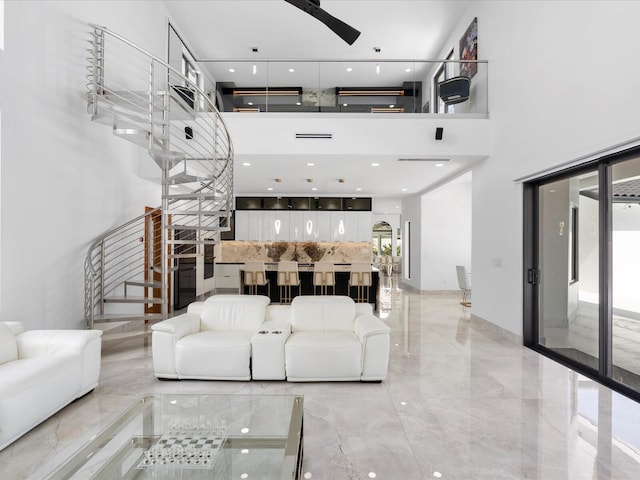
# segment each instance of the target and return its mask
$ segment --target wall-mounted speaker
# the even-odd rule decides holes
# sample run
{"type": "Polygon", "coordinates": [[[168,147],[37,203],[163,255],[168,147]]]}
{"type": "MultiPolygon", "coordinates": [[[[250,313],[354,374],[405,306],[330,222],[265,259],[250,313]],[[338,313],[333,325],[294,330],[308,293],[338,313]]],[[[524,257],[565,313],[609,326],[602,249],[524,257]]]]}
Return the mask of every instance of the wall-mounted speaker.
{"type": "Polygon", "coordinates": [[[438,140],[442,140],[443,136],[443,127],[437,127],[435,133],[435,139],[438,140]]]}
{"type": "Polygon", "coordinates": [[[193,131],[192,127],[186,126],[184,129],[185,132],[185,136],[187,140],[193,139],[193,131]]]}

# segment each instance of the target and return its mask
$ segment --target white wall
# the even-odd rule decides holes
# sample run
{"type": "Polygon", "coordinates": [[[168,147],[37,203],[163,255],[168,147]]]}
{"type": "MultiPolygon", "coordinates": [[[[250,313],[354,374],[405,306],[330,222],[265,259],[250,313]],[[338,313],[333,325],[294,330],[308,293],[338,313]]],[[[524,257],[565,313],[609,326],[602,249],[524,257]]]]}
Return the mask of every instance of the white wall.
{"type": "Polygon", "coordinates": [[[459,290],[455,265],[463,265],[471,273],[472,217],[472,204],[471,200],[472,174],[468,173],[439,188],[424,195],[421,202],[422,209],[421,220],[422,239],[421,244],[422,255],[421,270],[421,290],[459,290]]]}
{"type": "Polygon", "coordinates": [[[5,1],[5,48],[0,53],[0,107],[2,111],[1,234],[1,271],[0,320],[22,320],[28,328],[83,327],[83,263],[89,243],[102,232],[142,213],[144,205],[157,206],[160,201],[160,187],[136,177],[138,159],[147,156],[146,151],[112,135],[109,127],[92,123],[86,110],[85,91],[89,22],[105,25],[163,58],[166,52],[166,11],[159,1],[112,1],[108,2],[78,1],[5,1]]]}
{"type": "Polygon", "coordinates": [[[628,59],[638,57],[637,34],[640,2],[610,1],[575,2],[569,1],[546,2],[542,1],[515,2],[479,1],[470,3],[466,18],[461,18],[458,30],[451,37],[457,39],[474,16],[478,17],[478,57],[489,60],[490,80],[489,93],[492,134],[492,156],[473,170],[473,313],[517,334],[522,334],[522,189],[515,179],[637,137],[640,120],[640,91],[637,87],[640,65],[628,59]]]}

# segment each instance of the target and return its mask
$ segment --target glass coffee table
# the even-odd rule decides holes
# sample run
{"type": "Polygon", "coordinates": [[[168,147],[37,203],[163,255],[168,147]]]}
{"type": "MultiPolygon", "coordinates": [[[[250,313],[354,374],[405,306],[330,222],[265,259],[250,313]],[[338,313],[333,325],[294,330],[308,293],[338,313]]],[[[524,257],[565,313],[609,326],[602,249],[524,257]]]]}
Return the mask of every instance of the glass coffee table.
{"type": "Polygon", "coordinates": [[[246,479],[301,479],[303,445],[303,397],[295,395],[248,395],[165,394],[144,396],[46,478],[51,479],[246,479]]]}

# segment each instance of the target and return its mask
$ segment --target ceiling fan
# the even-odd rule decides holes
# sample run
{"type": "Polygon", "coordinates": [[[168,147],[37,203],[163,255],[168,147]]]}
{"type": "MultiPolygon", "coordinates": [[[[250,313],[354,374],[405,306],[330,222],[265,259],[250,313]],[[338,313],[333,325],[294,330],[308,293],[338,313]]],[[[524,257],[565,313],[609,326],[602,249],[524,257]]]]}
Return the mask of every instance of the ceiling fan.
{"type": "Polygon", "coordinates": [[[350,45],[352,45],[359,36],[361,32],[357,30],[331,15],[321,8],[320,7],[320,0],[284,0],[287,2],[306,12],[323,23],[350,45]]]}

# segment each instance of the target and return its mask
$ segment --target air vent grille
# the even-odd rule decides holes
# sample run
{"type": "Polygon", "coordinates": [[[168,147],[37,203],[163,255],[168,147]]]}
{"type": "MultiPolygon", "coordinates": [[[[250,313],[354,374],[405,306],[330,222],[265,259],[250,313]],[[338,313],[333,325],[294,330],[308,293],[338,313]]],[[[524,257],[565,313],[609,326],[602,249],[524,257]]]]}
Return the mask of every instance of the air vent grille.
{"type": "Polygon", "coordinates": [[[330,133],[296,133],[296,139],[332,139],[332,134],[330,133]]]}
{"type": "Polygon", "coordinates": [[[403,162],[438,162],[436,163],[446,162],[450,161],[450,159],[434,158],[399,158],[398,161],[403,162]]]}

